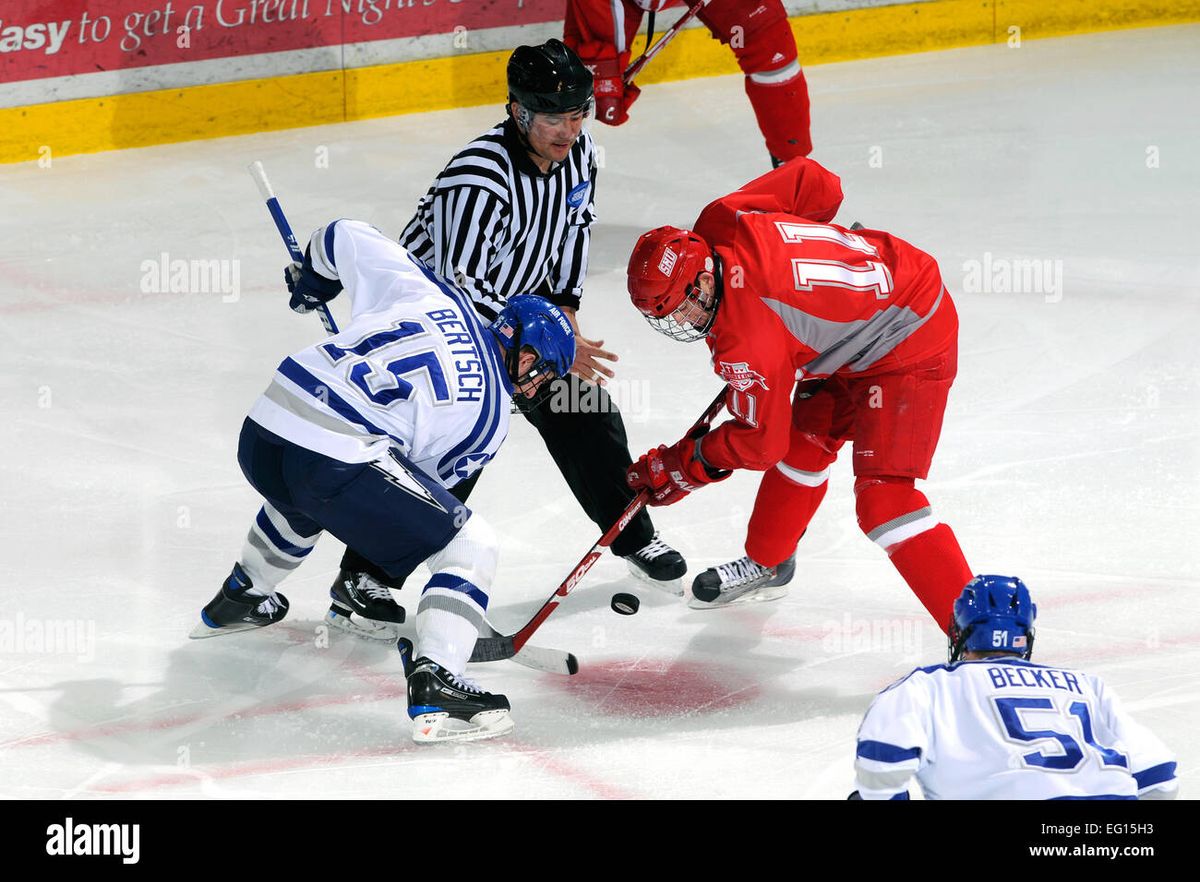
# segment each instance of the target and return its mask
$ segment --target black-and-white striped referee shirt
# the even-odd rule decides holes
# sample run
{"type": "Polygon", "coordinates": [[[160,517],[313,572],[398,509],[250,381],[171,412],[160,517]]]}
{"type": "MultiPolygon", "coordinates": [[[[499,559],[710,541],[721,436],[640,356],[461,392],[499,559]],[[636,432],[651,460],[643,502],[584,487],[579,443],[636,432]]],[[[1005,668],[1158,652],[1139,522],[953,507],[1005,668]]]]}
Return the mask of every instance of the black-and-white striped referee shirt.
{"type": "Polygon", "coordinates": [[[477,310],[491,320],[512,295],[538,292],[559,306],[578,308],[587,267],[591,223],[595,220],[594,192],[597,169],[595,145],[589,133],[583,130],[565,160],[542,173],[530,158],[520,140],[515,122],[510,118],[473,141],[451,159],[421,201],[399,240],[411,255],[448,280],[454,280],[471,295],[477,310]]]}

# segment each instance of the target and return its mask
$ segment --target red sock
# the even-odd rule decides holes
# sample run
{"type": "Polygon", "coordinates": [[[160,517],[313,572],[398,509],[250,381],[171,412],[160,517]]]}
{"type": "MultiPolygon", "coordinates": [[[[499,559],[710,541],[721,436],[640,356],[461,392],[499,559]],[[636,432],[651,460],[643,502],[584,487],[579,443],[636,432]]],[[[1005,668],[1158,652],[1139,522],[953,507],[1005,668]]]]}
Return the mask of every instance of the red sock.
{"type": "Polygon", "coordinates": [[[760,565],[770,567],[780,563],[792,554],[823,498],[828,487],[827,470],[822,473],[803,472],[781,464],[764,473],[749,524],[745,548],[749,557],[760,565]],[[798,481],[810,481],[806,485],[798,481]]]}
{"type": "Polygon", "coordinates": [[[806,81],[802,70],[797,69],[796,75],[781,83],[760,83],[747,76],[745,82],[745,89],[754,111],[768,150],[772,156],[784,161],[800,156],[807,156],[812,150],[810,127],[810,104],[806,81]]]}
{"type": "Polygon", "coordinates": [[[943,523],[887,550],[892,563],[917,597],[943,631],[947,631],[953,611],[953,604],[973,576],[951,527],[943,523]]]}

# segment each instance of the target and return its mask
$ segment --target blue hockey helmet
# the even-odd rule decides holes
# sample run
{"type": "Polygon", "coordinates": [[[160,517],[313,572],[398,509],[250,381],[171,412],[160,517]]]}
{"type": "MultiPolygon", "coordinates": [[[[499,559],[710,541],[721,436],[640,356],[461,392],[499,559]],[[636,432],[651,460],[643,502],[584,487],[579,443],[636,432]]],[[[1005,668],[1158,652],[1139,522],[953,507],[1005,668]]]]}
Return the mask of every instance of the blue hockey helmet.
{"type": "Polygon", "coordinates": [[[959,661],[965,651],[991,651],[1015,653],[1028,660],[1031,656],[1035,632],[1036,607],[1025,584],[1017,577],[994,575],[978,575],[966,585],[953,607],[953,616],[949,629],[949,659],[951,663],[959,661]]]}
{"type": "Polygon", "coordinates": [[[575,336],[571,323],[562,310],[544,298],[533,294],[512,296],[490,327],[505,350],[505,361],[509,376],[517,390],[518,405],[536,405],[550,394],[549,379],[566,376],[574,362],[575,352],[575,336]],[[522,375],[517,372],[522,348],[527,348],[536,353],[537,358],[532,367],[522,375]],[[523,391],[545,374],[551,375],[548,380],[541,381],[534,396],[524,396],[523,391]]]}

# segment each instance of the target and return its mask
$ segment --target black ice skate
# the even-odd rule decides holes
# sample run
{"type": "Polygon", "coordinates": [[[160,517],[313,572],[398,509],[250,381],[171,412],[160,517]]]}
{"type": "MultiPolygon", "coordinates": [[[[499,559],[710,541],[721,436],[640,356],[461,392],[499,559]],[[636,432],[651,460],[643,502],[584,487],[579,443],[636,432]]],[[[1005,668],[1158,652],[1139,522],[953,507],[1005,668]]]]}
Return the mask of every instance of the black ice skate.
{"type": "Polygon", "coordinates": [[[366,573],[341,569],[330,589],[332,602],[325,620],[332,626],[360,637],[391,642],[397,639],[397,630],[389,625],[404,623],[406,615],[405,610],[393,600],[390,589],[366,573]]]}
{"type": "Polygon", "coordinates": [[[240,565],[235,563],[232,572],[214,598],[201,612],[201,623],[194,628],[189,636],[195,639],[205,638],[268,626],[282,620],[288,612],[289,603],[286,597],[278,592],[267,595],[246,593],[254,585],[240,565]]]}
{"type": "MultiPolygon", "coordinates": [[[[500,736],[513,730],[514,724],[510,716],[510,706],[506,696],[485,692],[469,680],[456,676],[431,660],[423,657],[410,664],[412,669],[408,676],[408,713],[413,722],[413,740],[420,743],[475,740],[500,736]]],[[[398,643],[402,658],[412,651],[410,642],[402,638],[398,643]]]]}
{"type": "Polygon", "coordinates": [[[687,570],[686,562],[680,553],[662,541],[656,533],[650,542],[640,550],[624,557],[630,572],[634,575],[659,589],[676,596],[682,596],[683,590],[681,579],[687,570]]]}
{"type": "Polygon", "coordinates": [[[788,586],[795,573],[795,553],[775,567],[762,567],[747,556],[706,570],[695,578],[692,585],[692,596],[689,600],[689,607],[695,609],[710,609],[728,606],[736,603],[769,601],[781,598],[788,593],[788,586]]]}

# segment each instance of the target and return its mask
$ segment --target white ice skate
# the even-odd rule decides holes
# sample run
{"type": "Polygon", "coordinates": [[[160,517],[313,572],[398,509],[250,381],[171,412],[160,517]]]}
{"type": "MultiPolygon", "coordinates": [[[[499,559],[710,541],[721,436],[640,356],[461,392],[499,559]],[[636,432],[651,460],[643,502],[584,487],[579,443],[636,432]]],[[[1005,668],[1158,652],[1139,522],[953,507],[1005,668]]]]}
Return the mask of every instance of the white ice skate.
{"type": "Polygon", "coordinates": [[[795,553],[775,567],[762,567],[747,556],[706,570],[692,582],[692,595],[688,604],[691,609],[714,609],[745,602],[763,602],[779,599],[789,592],[788,586],[795,573],[795,553]]]}

